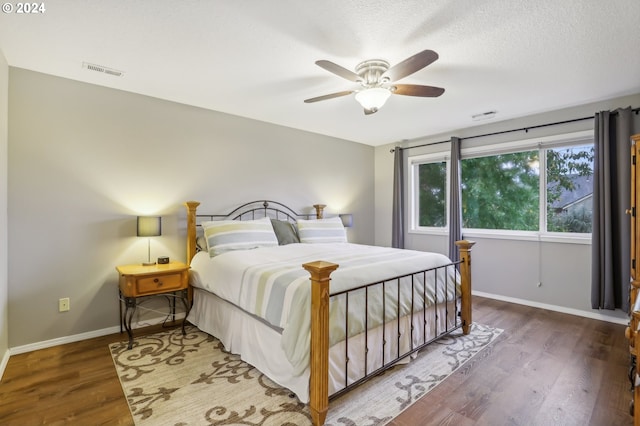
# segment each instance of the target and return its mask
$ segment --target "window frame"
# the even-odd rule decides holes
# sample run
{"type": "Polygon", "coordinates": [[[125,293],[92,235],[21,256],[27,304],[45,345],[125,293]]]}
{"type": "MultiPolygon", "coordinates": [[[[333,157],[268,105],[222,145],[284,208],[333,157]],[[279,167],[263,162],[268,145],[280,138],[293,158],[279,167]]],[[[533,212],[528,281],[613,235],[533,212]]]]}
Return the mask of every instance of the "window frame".
{"type": "Polygon", "coordinates": [[[410,170],[409,183],[409,233],[437,235],[447,235],[449,231],[449,221],[450,207],[449,192],[451,175],[450,172],[450,153],[443,151],[407,157],[408,163],[407,170],[410,170]],[[429,163],[445,163],[446,172],[445,193],[446,203],[445,214],[445,226],[441,227],[423,226],[419,226],[419,211],[420,205],[418,197],[417,187],[419,187],[419,165],[429,163]]]}
{"type": "MultiPolygon", "coordinates": [[[[547,149],[586,145],[593,142],[593,130],[587,130],[548,136],[515,140],[502,143],[491,144],[465,148],[461,148],[461,159],[464,159],[533,150],[539,150],[539,168],[540,172],[539,185],[539,226],[538,231],[524,231],[463,228],[464,238],[473,237],[531,241],[556,242],[582,244],[591,244],[592,233],[574,233],[552,232],[547,231],[547,149]]],[[[413,234],[447,235],[449,231],[449,220],[450,198],[449,194],[450,182],[450,159],[449,144],[444,144],[447,150],[415,155],[407,157],[407,168],[410,172],[408,176],[409,183],[408,210],[408,233],[413,234]],[[418,212],[419,206],[417,190],[417,172],[420,164],[437,162],[445,162],[447,167],[446,200],[446,227],[426,227],[418,226],[418,212]]]]}

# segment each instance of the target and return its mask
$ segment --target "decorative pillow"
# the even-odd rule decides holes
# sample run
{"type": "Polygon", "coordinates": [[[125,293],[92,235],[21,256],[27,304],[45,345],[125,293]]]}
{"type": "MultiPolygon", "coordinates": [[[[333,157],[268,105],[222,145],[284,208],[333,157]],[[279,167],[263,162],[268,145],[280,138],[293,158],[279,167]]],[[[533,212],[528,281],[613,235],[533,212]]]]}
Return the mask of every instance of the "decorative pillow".
{"type": "Polygon", "coordinates": [[[340,217],[332,217],[332,218],[312,220],[297,220],[298,233],[301,243],[326,243],[347,242],[346,232],[340,217]]]}
{"type": "Polygon", "coordinates": [[[203,228],[209,254],[212,257],[231,250],[239,250],[252,249],[260,247],[278,246],[278,242],[269,218],[262,218],[262,219],[247,221],[239,221],[229,220],[204,222],[201,224],[203,228]]]}
{"type": "Polygon", "coordinates": [[[271,223],[275,232],[279,245],[284,245],[294,243],[300,243],[300,240],[298,236],[296,231],[296,227],[291,222],[282,220],[271,219],[271,223]]]}
{"type": "Polygon", "coordinates": [[[198,235],[196,238],[196,245],[197,251],[208,251],[206,239],[204,235],[198,235]]]}

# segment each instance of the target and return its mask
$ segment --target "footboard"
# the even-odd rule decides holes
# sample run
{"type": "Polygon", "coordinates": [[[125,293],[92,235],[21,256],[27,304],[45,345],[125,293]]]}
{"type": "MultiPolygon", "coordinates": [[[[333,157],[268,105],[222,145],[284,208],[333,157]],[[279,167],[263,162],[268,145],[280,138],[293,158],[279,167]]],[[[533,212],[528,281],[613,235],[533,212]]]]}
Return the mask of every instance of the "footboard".
{"type": "MultiPolygon", "coordinates": [[[[330,274],[338,268],[338,264],[320,261],[306,263],[302,266],[311,276],[311,300],[309,404],[313,423],[321,426],[324,422],[327,414],[330,394],[334,396],[354,386],[405,358],[432,341],[461,327],[465,334],[469,334],[472,321],[471,298],[471,261],[470,252],[474,242],[464,240],[456,242],[460,252],[461,261],[429,269],[435,273],[442,268],[457,268],[460,276],[460,287],[454,290],[445,289],[443,298],[438,298],[438,290],[432,291],[436,303],[432,305],[424,302],[426,289],[422,296],[411,296],[410,308],[399,309],[395,315],[399,324],[386,323],[386,306],[374,308],[382,312],[382,323],[375,319],[374,324],[360,324],[351,336],[349,324],[343,329],[347,332],[334,342],[336,335],[330,336],[329,317],[335,312],[331,307],[331,297],[340,297],[342,293],[330,294],[330,274]],[[364,375],[358,371],[351,379],[349,360],[351,354],[348,347],[353,342],[354,349],[362,340],[364,348],[394,347],[391,341],[395,339],[398,350],[387,353],[385,348],[379,367],[375,358],[373,367],[368,366],[368,356],[364,355],[364,375]],[[344,374],[344,386],[335,384],[335,380],[329,383],[329,379],[344,374]],[[426,332],[427,317],[435,331],[426,332]],[[369,344],[369,338],[373,334],[378,341],[369,344]],[[337,370],[341,374],[329,374],[337,370]],[[406,345],[406,334],[410,336],[406,345]],[[340,358],[334,355],[342,352],[340,358]]],[[[315,213],[297,213],[281,203],[264,200],[244,204],[229,213],[221,215],[195,214],[199,203],[195,201],[186,202],[187,212],[187,261],[191,264],[197,250],[198,220],[249,220],[267,217],[278,220],[293,222],[299,219],[322,218],[324,205],[314,205],[315,213]]],[[[413,286],[414,276],[428,271],[421,271],[415,274],[398,276],[398,306],[400,306],[400,288],[406,290],[404,283],[400,285],[400,280],[408,281],[413,286]]],[[[385,282],[379,281],[359,288],[382,284],[382,293],[386,294],[385,282]]],[[[369,314],[364,314],[366,323],[369,314]]],[[[376,275],[376,280],[384,277],[376,275]]],[[[412,286],[409,293],[414,294],[412,286]]]]}
{"type": "MultiPolygon", "coordinates": [[[[471,262],[470,251],[475,242],[463,240],[456,243],[459,247],[461,261],[408,275],[391,278],[385,282],[366,285],[349,291],[367,290],[369,286],[383,285],[383,290],[387,282],[392,286],[397,282],[398,293],[397,304],[397,329],[394,337],[399,341],[403,332],[400,328],[401,315],[400,308],[400,280],[408,281],[411,288],[411,299],[405,303],[411,303],[408,319],[410,333],[408,347],[404,350],[397,349],[396,354],[385,359],[384,348],[380,367],[367,371],[367,362],[365,358],[365,371],[362,377],[352,382],[345,376],[345,387],[333,396],[337,396],[404,359],[438,338],[448,334],[462,326],[463,334],[468,334],[472,321],[471,298],[471,262]],[[426,275],[444,273],[446,268],[458,267],[460,275],[460,310],[453,296],[453,323],[449,322],[449,309],[451,302],[446,296],[452,289],[443,289],[445,297],[440,301],[444,306],[444,326],[438,327],[438,289],[434,290],[435,306],[429,307],[425,303],[424,291],[422,298],[414,298],[414,286],[417,281],[426,282],[426,275]],[[435,332],[427,333],[426,327],[427,319],[427,308],[432,309],[435,332]],[[417,316],[423,315],[421,321],[425,328],[421,333],[413,328],[414,314],[417,310],[417,316]],[[421,335],[420,343],[414,344],[414,332],[421,335]],[[417,275],[422,274],[422,279],[417,275]]],[[[311,319],[310,388],[310,408],[313,422],[316,426],[324,424],[329,404],[329,314],[330,298],[339,296],[343,293],[330,295],[330,275],[339,265],[320,261],[304,264],[303,267],[310,273],[312,285],[311,319]]],[[[386,326],[383,314],[382,335],[383,345],[387,340],[385,333],[386,326]]],[[[346,349],[345,364],[349,359],[348,349],[346,349]]],[[[348,336],[344,346],[348,348],[348,336]]],[[[368,341],[366,334],[366,326],[364,340],[368,341]]],[[[344,330],[348,330],[347,323],[344,330]]]]}

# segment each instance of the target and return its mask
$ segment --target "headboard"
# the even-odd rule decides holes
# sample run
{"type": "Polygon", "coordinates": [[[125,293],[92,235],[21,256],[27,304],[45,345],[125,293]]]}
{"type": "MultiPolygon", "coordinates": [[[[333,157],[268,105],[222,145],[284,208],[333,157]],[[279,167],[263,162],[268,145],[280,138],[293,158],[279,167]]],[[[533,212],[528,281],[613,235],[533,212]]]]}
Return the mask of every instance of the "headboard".
{"type": "Polygon", "coordinates": [[[187,209],[187,263],[190,263],[197,250],[196,243],[198,233],[197,229],[203,221],[223,220],[253,220],[265,217],[293,222],[298,219],[323,218],[323,211],[326,205],[322,204],[314,204],[315,213],[298,213],[289,207],[279,202],[267,200],[256,200],[244,204],[225,214],[207,214],[197,213],[197,208],[201,203],[197,201],[188,201],[184,203],[187,209]]]}

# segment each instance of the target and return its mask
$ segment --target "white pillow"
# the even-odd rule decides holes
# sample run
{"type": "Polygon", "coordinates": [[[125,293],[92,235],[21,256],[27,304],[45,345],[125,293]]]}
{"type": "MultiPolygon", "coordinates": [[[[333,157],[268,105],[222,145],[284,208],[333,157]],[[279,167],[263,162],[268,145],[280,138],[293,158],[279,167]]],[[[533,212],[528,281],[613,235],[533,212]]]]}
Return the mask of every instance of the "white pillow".
{"type": "Polygon", "coordinates": [[[278,246],[278,241],[269,218],[263,218],[256,220],[242,221],[228,220],[203,222],[202,224],[209,254],[212,257],[231,250],[243,250],[263,247],[278,246]]]}
{"type": "Polygon", "coordinates": [[[339,216],[330,218],[313,220],[297,220],[298,233],[300,238],[300,243],[336,243],[347,242],[347,238],[346,231],[339,216]]]}

